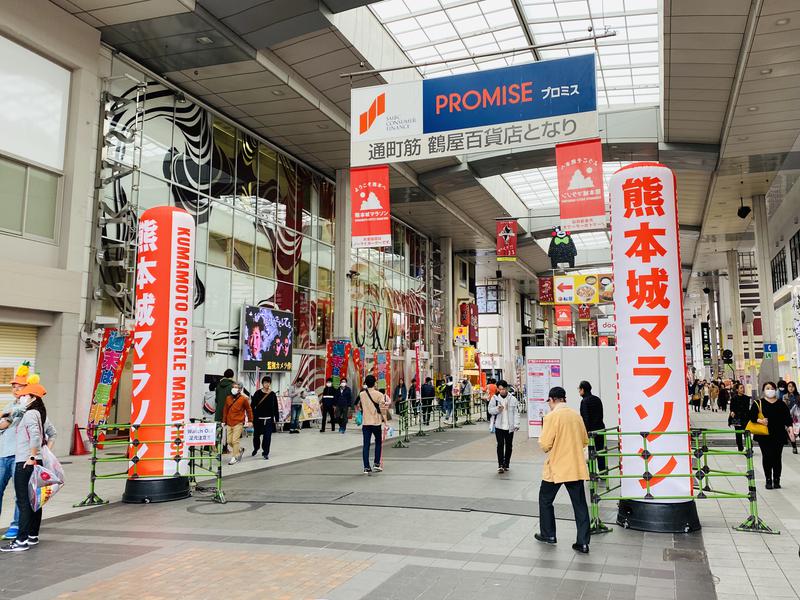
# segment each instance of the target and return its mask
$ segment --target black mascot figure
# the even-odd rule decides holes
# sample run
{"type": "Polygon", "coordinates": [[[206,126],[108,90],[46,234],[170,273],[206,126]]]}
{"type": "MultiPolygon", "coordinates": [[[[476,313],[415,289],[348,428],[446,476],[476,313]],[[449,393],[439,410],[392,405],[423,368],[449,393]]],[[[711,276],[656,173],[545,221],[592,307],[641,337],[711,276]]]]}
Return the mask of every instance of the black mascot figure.
{"type": "Polygon", "coordinates": [[[568,230],[562,230],[560,226],[554,226],[551,234],[552,238],[549,246],[548,255],[551,261],[551,266],[554,270],[559,268],[559,264],[568,263],[569,267],[574,268],[577,250],[568,230]]]}

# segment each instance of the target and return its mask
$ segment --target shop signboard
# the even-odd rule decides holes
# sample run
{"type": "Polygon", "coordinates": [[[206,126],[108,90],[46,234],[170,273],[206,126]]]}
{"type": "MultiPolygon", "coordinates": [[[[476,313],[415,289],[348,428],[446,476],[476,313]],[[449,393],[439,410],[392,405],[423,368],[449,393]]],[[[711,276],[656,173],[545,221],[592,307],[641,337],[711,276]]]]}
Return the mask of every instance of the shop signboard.
{"type": "Polygon", "coordinates": [[[800,370],[800,285],[794,285],[791,294],[793,328],[796,344],[796,351],[795,355],[796,363],[796,367],[800,370]]]}
{"type": "Polygon", "coordinates": [[[504,219],[496,221],[496,259],[501,262],[506,261],[517,261],[517,235],[518,223],[516,219],[504,219]]]}
{"type": "Polygon", "coordinates": [[[377,248],[391,246],[390,196],[389,191],[389,173],[387,164],[373,167],[359,168],[352,168],[350,174],[352,223],[351,242],[351,248],[377,248]]]}
{"type": "Polygon", "coordinates": [[[605,227],[605,205],[603,187],[603,165],[601,139],[593,139],[564,143],[556,145],[556,165],[558,181],[560,214],[560,227],[574,231],[598,229],[605,227]]]}
{"type": "Polygon", "coordinates": [[[616,326],[615,319],[613,315],[609,315],[605,316],[597,316],[597,335],[615,335],[616,331],[616,326]]]}
{"type": "Polygon", "coordinates": [[[711,345],[709,323],[707,322],[701,322],[700,326],[701,328],[701,338],[702,350],[703,364],[707,366],[711,365],[712,361],[711,345]]]}
{"type": "Polygon", "coordinates": [[[562,385],[561,358],[528,358],[526,367],[527,379],[526,384],[528,408],[527,412],[528,422],[528,432],[529,438],[540,436],[544,416],[549,412],[548,401],[549,390],[553,387],[562,385]]]}
{"type": "Polygon", "coordinates": [[[458,347],[463,347],[469,345],[469,326],[454,326],[453,337],[454,345],[458,347]]]}
{"type": "Polygon", "coordinates": [[[617,171],[610,179],[613,272],[624,275],[615,291],[616,335],[618,378],[619,425],[622,432],[652,432],[647,437],[647,450],[654,455],[647,463],[638,455],[642,448],[640,436],[621,436],[621,471],[627,474],[653,474],[649,479],[633,477],[622,480],[621,496],[644,499],[648,489],[656,502],[668,502],[692,495],[689,435],[662,435],[656,432],[685,432],[689,430],[687,390],[685,376],[685,359],[681,272],[678,233],[676,182],[672,170],[658,163],[634,163],[617,171]]]}
{"type": "Polygon", "coordinates": [[[591,317],[591,309],[590,305],[586,304],[579,304],[578,307],[578,317],[579,321],[590,321],[591,317]]]}
{"type": "Polygon", "coordinates": [[[539,277],[538,280],[539,300],[540,304],[552,304],[555,302],[554,285],[554,278],[549,276],[539,277]]]}
{"type": "Polygon", "coordinates": [[[562,330],[572,330],[572,310],[571,305],[555,305],[554,309],[555,315],[555,324],[557,329],[562,330]]]}
{"type": "Polygon", "coordinates": [[[596,275],[558,275],[553,278],[553,288],[554,302],[557,304],[582,304],[593,305],[599,303],[599,286],[600,276],[596,275]]]}
{"type": "Polygon", "coordinates": [[[399,83],[356,88],[351,91],[351,166],[361,166],[492,152],[506,152],[519,148],[552,147],[556,144],[597,137],[598,133],[594,52],[583,55],[464,74],[399,83]]]}
{"type": "MultiPolygon", "coordinates": [[[[114,328],[105,328],[98,353],[98,359],[87,428],[90,438],[95,427],[107,422],[112,407],[122,371],[125,365],[133,336],[114,328]]],[[[102,430],[98,436],[100,442],[104,437],[102,430]]]]}
{"type": "Polygon", "coordinates": [[[566,335],[566,346],[570,346],[572,347],[577,346],[577,342],[575,333],[573,332],[568,332],[566,335]]]}
{"type": "Polygon", "coordinates": [[[609,340],[608,336],[598,336],[597,346],[608,346],[609,344],[609,340]]]}

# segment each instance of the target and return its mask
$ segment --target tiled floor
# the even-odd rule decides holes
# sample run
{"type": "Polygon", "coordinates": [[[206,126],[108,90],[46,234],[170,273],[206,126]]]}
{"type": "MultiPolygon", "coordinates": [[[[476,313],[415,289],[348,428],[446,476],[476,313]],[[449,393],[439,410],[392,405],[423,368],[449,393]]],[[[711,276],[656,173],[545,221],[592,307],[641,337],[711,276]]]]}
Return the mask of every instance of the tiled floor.
{"type": "MultiPolygon", "coordinates": [[[[593,538],[590,555],[577,555],[569,546],[576,532],[565,492],[558,497],[558,546],[536,543],[538,482],[543,456],[534,442],[517,435],[511,473],[496,474],[493,437],[480,425],[411,440],[411,448],[386,450],[384,473],[368,476],[361,475],[360,452],[351,441],[329,442],[334,453],[309,459],[310,449],[295,454],[298,460],[225,478],[228,503],[220,506],[200,497],[173,503],[137,506],[117,504],[46,519],[40,546],[24,554],[0,557],[0,572],[30,572],[31,578],[8,577],[0,587],[0,598],[147,598],[333,600],[655,599],[690,600],[754,598],[800,598],[798,539],[800,527],[800,479],[800,460],[785,454],[784,490],[767,494],[759,480],[760,508],[769,525],[783,530],[779,537],[732,531],[747,514],[742,501],[697,501],[704,531],[695,534],[664,535],[619,529],[593,538]]],[[[305,434],[283,439],[297,451],[304,442],[319,448],[322,442],[305,434]]],[[[613,506],[601,506],[603,518],[612,524],[616,513],[613,506]]],[[[719,415],[702,415],[703,424],[716,426],[719,415]]]]}

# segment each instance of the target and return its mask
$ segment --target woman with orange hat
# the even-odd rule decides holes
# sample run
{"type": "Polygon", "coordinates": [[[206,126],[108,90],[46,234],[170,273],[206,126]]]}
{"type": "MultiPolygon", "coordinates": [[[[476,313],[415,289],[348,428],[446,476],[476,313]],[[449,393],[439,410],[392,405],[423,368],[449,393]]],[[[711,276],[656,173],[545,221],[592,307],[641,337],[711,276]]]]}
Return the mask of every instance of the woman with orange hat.
{"type": "MultiPolygon", "coordinates": [[[[0,418],[0,512],[2,508],[2,498],[8,483],[13,478],[15,467],[16,443],[16,425],[15,420],[21,416],[22,411],[17,398],[18,392],[26,385],[30,371],[30,363],[26,360],[16,370],[13,378],[9,383],[15,398],[14,402],[0,418]]],[[[15,505],[14,516],[8,529],[1,539],[16,539],[18,531],[19,512],[15,505]]]]}
{"type": "Polygon", "coordinates": [[[26,551],[39,542],[39,532],[42,516],[42,510],[33,511],[28,495],[28,487],[34,464],[41,464],[41,447],[45,442],[45,431],[46,409],[42,399],[47,393],[45,388],[40,384],[38,375],[33,375],[27,378],[27,384],[18,391],[18,398],[25,410],[16,427],[16,443],[14,483],[17,505],[20,514],[18,535],[15,540],[0,549],[3,552],[17,552],[26,551]]]}

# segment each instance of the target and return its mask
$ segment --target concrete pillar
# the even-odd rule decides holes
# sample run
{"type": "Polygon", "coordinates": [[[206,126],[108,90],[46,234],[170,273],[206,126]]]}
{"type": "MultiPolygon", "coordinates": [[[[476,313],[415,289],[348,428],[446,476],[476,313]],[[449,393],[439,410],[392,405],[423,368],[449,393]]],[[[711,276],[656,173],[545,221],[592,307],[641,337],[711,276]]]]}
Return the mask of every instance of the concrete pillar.
{"type": "Polygon", "coordinates": [[[711,361],[710,376],[716,376],[719,366],[719,342],[717,311],[716,291],[712,286],[708,295],[709,317],[709,328],[711,348],[711,361]]]}
{"type": "Polygon", "coordinates": [[[349,273],[351,269],[351,209],[350,186],[350,171],[346,169],[336,171],[335,210],[334,282],[334,318],[333,337],[338,338],[350,338],[351,332],[351,326],[352,300],[349,273]]]}
{"type": "Polygon", "coordinates": [[[459,308],[454,305],[453,249],[451,238],[446,237],[439,240],[442,264],[441,273],[442,295],[443,325],[444,333],[443,337],[444,343],[442,350],[443,358],[442,370],[447,374],[453,374],[455,368],[453,357],[453,332],[455,311],[459,308]]]}
{"type": "Polygon", "coordinates": [[[501,366],[503,373],[503,378],[510,382],[514,381],[516,351],[516,342],[519,338],[520,332],[517,325],[516,302],[517,292],[513,280],[505,279],[500,282],[504,299],[500,309],[500,352],[503,360],[501,366]]]}
{"type": "MultiPolygon", "coordinates": [[[[759,285],[759,301],[761,314],[762,336],[764,344],[777,342],[775,326],[775,321],[771,267],[771,252],[766,199],[764,195],[752,196],[752,202],[755,237],[755,254],[759,285]]],[[[776,381],[778,374],[777,357],[773,355],[770,359],[765,357],[762,361],[759,376],[759,390],[761,384],[766,381],[776,381]]]]}
{"type": "Polygon", "coordinates": [[[729,309],[731,317],[733,336],[733,345],[732,349],[734,357],[734,366],[737,377],[743,375],[745,371],[744,358],[744,347],[742,321],[739,272],[738,263],[738,250],[729,250],[727,253],[727,262],[729,293],[729,309]]]}

